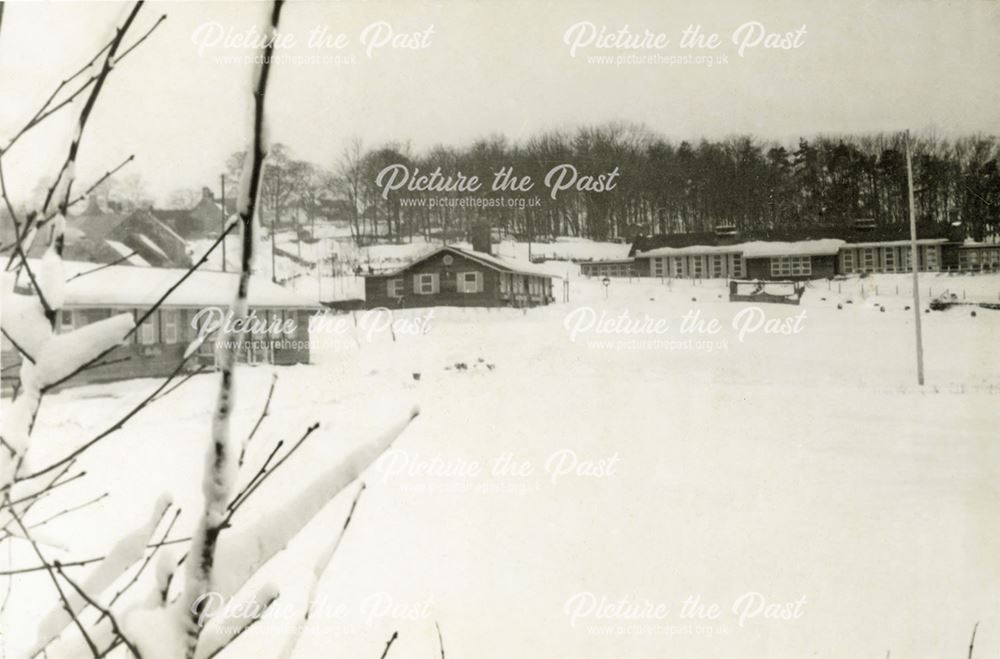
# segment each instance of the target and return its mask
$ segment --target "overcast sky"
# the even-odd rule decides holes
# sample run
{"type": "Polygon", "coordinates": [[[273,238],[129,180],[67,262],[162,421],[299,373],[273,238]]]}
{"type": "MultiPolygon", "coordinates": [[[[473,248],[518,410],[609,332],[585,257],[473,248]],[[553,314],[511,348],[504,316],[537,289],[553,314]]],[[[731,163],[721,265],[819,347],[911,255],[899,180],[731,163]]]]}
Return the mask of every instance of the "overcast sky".
{"type": "MultiPolygon", "coordinates": [[[[352,135],[371,146],[388,140],[409,141],[417,151],[441,143],[457,145],[497,132],[519,140],[542,130],[615,120],[639,121],[676,140],[746,133],[784,140],[820,133],[914,129],[949,135],[1000,131],[1000,3],[985,0],[940,2],[878,0],[827,2],[682,2],[658,0],[602,2],[292,2],[285,7],[281,28],[297,45],[277,51],[292,58],[313,57],[319,61],[282,61],[275,64],[268,112],[272,139],[289,144],[299,157],[330,165],[352,135]],[[565,33],[579,22],[670,42],[661,48],[627,49],[581,45],[572,54],[565,33]],[[748,45],[741,56],[733,32],[749,22],[758,22],[767,33],[799,33],[788,50],[748,45]],[[715,63],[597,63],[588,57],[627,55],[666,58],[709,54],[715,63]],[[681,32],[692,23],[719,35],[720,45],[709,51],[680,48],[681,32]],[[342,35],[340,48],[309,48],[308,39],[314,28],[342,35]],[[365,47],[390,35],[402,44],[421,48],[365,47]]],[[[253,52],[215,42],[218,32],[241,33],[263,21],[266,4],[229,2],[150,3],[143,9],[133,34],[138,35],[163,12],[169,17],[151,38],[117,68],[101,98],[83,144],[79,175],[85,183],[133,152],[137,159],[128,171],[140,173],[161,201],[172,189],[217,184],[227,155],[242,146],[247,136],[250,63],[222,60],[253,52]]],[[[127,5],[96,3],[7,4],[0,33],[0,141],[5,142],[59,81],[110,36],[113,23],[124,16],[127,5]]],[[[76,109],[64,112],[17,146],[4,161],[11,188],[30,189],[65,152],[76,109]]],[[[573,34],[586,43],[588,25],[573,34]]],[[[749,27],[736,36],[756,38],[749,27]]]]}

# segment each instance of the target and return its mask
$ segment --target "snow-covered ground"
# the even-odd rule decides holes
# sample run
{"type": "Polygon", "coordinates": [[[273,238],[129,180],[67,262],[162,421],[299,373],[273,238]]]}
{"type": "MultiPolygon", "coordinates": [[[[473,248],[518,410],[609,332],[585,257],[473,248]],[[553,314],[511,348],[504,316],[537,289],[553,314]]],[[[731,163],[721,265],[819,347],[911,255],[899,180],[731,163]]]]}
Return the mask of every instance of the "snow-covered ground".
{"type": "MultiPolygon", "coordinates": [[[[249,477],[278,439],[293,440],[314,420],[322,427],[274,477],[237,525],[265,515],[331,460],[417,402],[422,414],[364,479],[369,487],[319,587],[320,611],[312,613],[296,657],[378,657],[393,630],[400,632],[389,657],[438,657],[436,621],[450,657],[880,657],[964,657],[973,623],[980,621],[975,656],[1000,652],[1000,484],[999,480],[1000,312],[961,306],[923,315],[927,386],[915,384],[913,327],[904,275],[813,283],[800,306],[729,304],[723,281],[614,281],[608,289],[571,271],[570,302],[532,310],[438,309],[396,313],[394,338],[371,312],[338,317],[344,326],[314,327],[313,365],[279,368],[271,412],[253,442],[242,478],[249,477]]],[[[116,534],[144,520],[156,496],[169,490],[183,510],[175,535],[188,535],[195,521],[217,377],[202,374],[147,409],[84,456],[88,478],[60,489],[38,506],[37,517],[106,490],[111,494],[98,505],[44,527],[68,545],[63,560],[101,555],[116,534]]],[[[273,657],[301,616],[315,557],[341,525],[355,490],[349,487],[251,585],[272,579],[281,588],[280,606],[236,643],[228,656],[273,657]]],[[[36,460],[57,456],[104,428],[157,385],[151,380],[71,389],[45,399],[35,432],[36,460]]],[[[34,626],[56,597],[44,573],[17,577],[3,619],[3,645],[10,652],[33,639],[34,626]]],[[[239,369],[236,438],[246,435],[260,411],[273,370],[259,365],[239,369]]],[[[996,298],[1000,277],[923,277],[920,286],[943,287],[996,298]]],[[[17,543],[9,560],[14,567],[33,564],[30,547],[17,543]]]]}

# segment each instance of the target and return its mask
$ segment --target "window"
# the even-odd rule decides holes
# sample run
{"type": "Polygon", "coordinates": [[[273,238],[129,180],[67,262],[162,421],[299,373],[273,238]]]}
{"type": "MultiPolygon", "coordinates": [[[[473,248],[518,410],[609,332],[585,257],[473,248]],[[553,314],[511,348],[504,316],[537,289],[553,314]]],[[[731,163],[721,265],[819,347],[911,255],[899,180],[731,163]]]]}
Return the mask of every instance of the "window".
{"type": "Polygon", "coordinates": [[[387,296],[393,298],[398,298],[403,296],[404,282],[402,278],[396,278],[387,280],[387,296]]]}
{"type": "Polygon", "coordinates": [[[926,269],[930,271],[934,271],[938,269],[937,248],[936,246],[929,246],[925,248],[926,250],[926,269]]]}
{"type": "Polygon", "coordinates": [[[437,273],[423,273],[414,275],[414,293],[425,295],[438,293],[439,289],[439,278],[437,273]]]}
{"type": "Polygon", "coordinates": [[[884,256],[885,272],[895,272],[895,248],[888,248],[884,249],[884,256]]]}
{"type": "Polygon", "coordinates": [[[811,274],[811,257],[807,256],[787,256],[785,257],[777,257],[771,258],[771,276],[801,276],[811,274]]]}
{"type": "Polygon", "coordinates": [[[459,293],[477,293],[483,291],[483,282],[482,273],[478,272],[466,272],[459,273],[457,281],[459,293]]]}
{"type": "Polygon", "coordinates": [[[283,335],[283,325],[284,321],[283,316],[283,311],[279,309],[269,311],[268,315],[269,321],[269,330],[272,340],[280,340],[283,335]]]}
{"type": "Polygon", "coordinates": [[[862,250],[863,260],[863,269],[868,272],[873,272],[875,268],[875,248],[866,248],[862,250]]]}
{"type": "Polygon", "coordinates": [[[842,271],[846,274],[854,273],[854,250],[847,249],[843,251],[841,255],[842,261],[842,271]]]}
{"type": "Polygon", "coordinates": [[[445,254],[442,260],[444,265],[448,266],[452,265],[454,260],[452,256],[449,254],[445,254]]]}
{"type": "Polygon", "coordinates": [[[691,276],[694,278],[701,278],[703,275],[703,256],[696,256],[692,258],[692,269],[691,276]]]}
{"type": "Polygon", "coordinates": [[[712,264],[712,278],[722,278],[724,274],[724,270],[723,263],[724,256],[717,254],[711,256],[712,264]]]}
{"type": "MultiPolygon", "coordinates": [[[[143,321],[139,328],[138,335],[138,342],[143,345],[151,345],[157,342],[157,336],[156,318],[157,314],[155,312],[143,321]]],[[[140,310],[137,314],[137,319],[146,312],[140,310]]]]}
{"type": "Polygon", "coordinates": [[[163,342],[168,344],[177,343],[179,339],[179,326],[180,322],[179,315],[179,310],[173,309],[163,309],[160,311],[163,323],[163,342]]]}
{"type": "Polygon", "coordinates": [[[730,256],[731,261],[730,266],[731,272],[733,277],[741,277],[743,268],[742,267],[742,259],[740,254],[734,254],[730,256]]]}
{"type": "Polygon", "coordinates": [[[65,333],[73,331],[74,327],[74,311],[65,309],[60,312],[60,318],[59,333],[65,333]]]}
{"type": "Polygon", "coordinates": [[[652,272],[652,276],[657,277],[663,277],[665,274],[665,263],[667,259],[664,256],[659,258],[651,258],[652,272]]]}
{"type": "Polygon", "coordinates": [[[673,269],[673,277],[683,277],[684,273],[684,259],[681,257],[672,257],[673,269]]]}

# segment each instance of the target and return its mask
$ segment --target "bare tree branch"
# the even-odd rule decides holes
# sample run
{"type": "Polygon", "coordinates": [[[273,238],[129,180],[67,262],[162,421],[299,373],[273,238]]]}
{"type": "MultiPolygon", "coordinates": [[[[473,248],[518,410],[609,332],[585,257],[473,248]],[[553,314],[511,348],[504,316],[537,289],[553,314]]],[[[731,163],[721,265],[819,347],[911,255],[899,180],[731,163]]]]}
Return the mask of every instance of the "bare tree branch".
{"type": "Polygon", "coordinates": [[[441,659],[446,659],[445,650],[441,630],[437,620],[435,620],[435,626],[439,643],[440,655],[441,659]]]}
{"type": "Polygon", "coordinates": [[[34,551],[50,577],[58,593],[64,608],[67,613],[77,627],[91,651],[94,657],[99,657],[99,652],[70,605],[52,567],[47,561],[36,543],[10,503],[9,496],[5,494],[5,499],[11,514],[14,520],[20,528],[25,537],[30,543],[34,551]]]}
{"type": "MultiPolygon", "coordinates": [[[[205,509],[192,542],[191,554],[195,557],[187,566],[183,605],[190,613],[186,626],[186,658],[194,659],[201,630],[200,622],[206,602],[202,596],[211,584],[218,536],[228,520],[226,513],[230,484],[229,472],[235,471],[229,445],[230,425],[235,394],[234,390],[235,342],[229,340],[219,352],[221,381],[213,423],[212,444],[206,465],[205,484],[205,509]]],[[[264,45],[254,90],[254,113],[250,161],[241,186],[238,212],[242,226],[241,262],[238,285],[232,309],[238,319],[246,319],[250,280],[257,238],[254,231],[261,175],[267,147],[264,143],[264,119],[266,95],[274,42],[273,37],[264,45]]],[[[284,0],[274,0],[269,29],[271,36],[276,32],[284,0]]]]}
{"type": "Polygon", "coordinates": [[[193,355],[193,354],[181,360],[175,368],[155,390],[117,421],[109,427],[64,457],[44,467],[37,469],[29,474],[18,476],[14,482],[28,480],[44,474],[64,464],[68,461],[73,460],[101,440],[120,429],[133,417],[148,405],[160,392],[164,390],[183,368],[193,355]]]}
{"type": "Polygon", "coordinates": [[[239,509],[265,480],[279,468],[293,454],[298,450],[305,441],[314,431],[318,429],[320,424],[317,422],[307,428],[303,435],[297,441],[278,461],[275,465],[265,472],[261,474],[259,478],[249,486],[243,494],[234,500],[229,507],[229,512],[225,520],[227,525],[233,516],[239,509]]]}
{"type": "MultiPolygon", "coordinates": [[[[172,519],[171,519],[163,533],[160,541],[154,545],[153,551],[148,554],[130,581],[115,594],[108,603],[109,610],[125,592],[135,584],[157,553],[159,549],[163,546],[163,542],[170,533],[181,512],[181,508],[177,508],[172,519]]],[[[102,615],[98,622],[105,617],[102,615]]]]}
{"type": "Polygon", "coordinates": [[[381,654],[380,659],[385,659],[392,645],[398,637],[398,631],[394,631],[386,644],[385,648],[381,654]]]}
{"type": "MultiPolygon", "coordinates": [[[[54,566],[59,575],[69,584],[86,603],[102,614],[100,619],[108,619],[116,636],[126,645],[134,657],[141,659],[141,655],[137,649],[128,639],[121,630],[114,615],[108,609],[101,606],[91,597],[64,572],[60,563],[56,561],[54,566]]],[[[100,656],[100,654],[95,654],[95,656],[100,656]]]]}
{"type": "Polygon", "coordinates": [[[261,425],[264,419],[268,414],[269,408],[278,377],[277,373],[273,372],[270,387],[265,402],[264,406],[260,415],[248,436],[242,446],[237,465],[239,468],[243,464],[247,448],[250,442],[253,438],[261,425]]]}

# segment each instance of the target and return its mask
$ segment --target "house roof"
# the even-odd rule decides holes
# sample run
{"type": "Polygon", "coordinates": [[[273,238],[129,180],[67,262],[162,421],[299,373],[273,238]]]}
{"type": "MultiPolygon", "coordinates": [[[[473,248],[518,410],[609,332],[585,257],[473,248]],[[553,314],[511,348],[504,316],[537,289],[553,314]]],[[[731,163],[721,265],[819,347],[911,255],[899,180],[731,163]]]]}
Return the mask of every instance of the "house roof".
{"type": "MultiPolygon", "coordinates": [[[[102,267],[98,264],[68,260],[65,264],[67,306],[80,307],[140,307],[152,305],[188,271],[180,268],[158,268],[127,265],[118,265],[102,267]]],[[[238,273],[202,270],[197,270],[166,297],[163,307],[192,307],[201,308],[211,306],[227,307],[233,300],[238,283],[238,273]]],[[[249,303],[251,307],[320,308],[318,303],[274,283],[265,277],[253,275],[249,287],[249,303]]]]}
{"type": "Polygon", "coordinates": [[[78,229],[90,237],[96,239],[103,238],[109,234],[123,222],[127,219],[128,215],[109,213],[101,213],[99,214],[85,214],[76,216],[68,217],[67,228],[72,227],[78,229]]]}
{"type": "Polygon", "coordinates": [[[498,271],[524,275],[554,278],[558,276],[543,271],[506,258],[471,250],[462,249],[451,246],[443,246],[421,254],[404,265],[393,270],[363,275],[367,277],[385,277],[394,276],[404,272],[413,266],[443,252],[448,252],[462,256],[498,271]]]}

